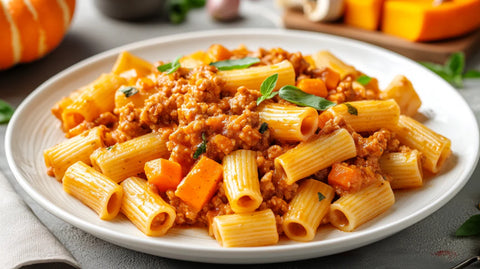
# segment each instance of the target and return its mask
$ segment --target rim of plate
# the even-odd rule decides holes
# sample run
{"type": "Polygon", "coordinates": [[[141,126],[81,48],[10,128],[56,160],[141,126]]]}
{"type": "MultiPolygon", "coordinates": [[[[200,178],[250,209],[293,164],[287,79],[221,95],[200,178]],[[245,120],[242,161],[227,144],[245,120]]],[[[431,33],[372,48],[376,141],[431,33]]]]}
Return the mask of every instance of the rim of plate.
{"type": "Polygon", "coordinates": [[[48,79],[27,96],[18,107],[7,127],[5,139],[5,148],[8,164],[20,186],[39,204],[46,210],[64,221],[93,235],[115,244],[132,249],[131,244],[144,244],[142,252],[158,255],[158,251],[150,251],[145,248],[154,247],[164,247],[165,257],[186,260],[215,262],[210,259],[219,255],[239,254],[230,258],[225,257],[219,262],[226,263],[264,263],[269,261],[260,257],[265,253],[284,255],[274,261],[288,261],[323,256],[343,252],[369,244],[400,231],[427,217],[451,200],[462,188],[468,181],[474,171],[479,158],[479,134],[477,121],[470,107],[459,93],[454,90],[448,83],[444,82],[445,86],[460,98],[469,111],[468,115],[464,115],[470,121],[475,123],[474,133],[469,134],[474,137],[476,151],[474,158],[470,158],[466,165],[469,169],[463,170],[461,176],[462,180],[456,182],[449,191],[436,198],[435,202],[405,217],[383,226],[353,233],[346,237],[294,244],[238,248],[222,248],[197,245],[182,246],[161,241],[153,242],[133,235],[129,235],[110,230],[83,220],[51,203],[35,190],[23,176],[14,160],[11,146],[18,118],[27,113],[26,108],[46,89],[57,80],[71,73],[82,69],[92,64],[125,50],[140,49],[161,44],[208,37],[231,36],[232,38],[244,36],[301,37],[319,41],[324,40],[329,40],[333,42],[349,43],[351,47],[359,47],[392,57],[396,60],[406,62],[411,65],[416,65],[420,68],[426,69],[414,61],[389,50],[364,42],[347,38],[321,33],[316,33],[298,30],[263,28],[241,28],[239,29],[230,29],[199,31],[157,37],[135,42],[110,49],[87,58],[67,68],[48,79]],[[331,247],[331,251],[324,251],[322,255],[315,255],[313,250],[333,243],[338,244],[344,243],[350,240],[359,240],[349,247],[331,247]],[[285,254],[293,250],[297,252],[306,251],[305,255],[295,255],[301,258],[296,258],[285,254]],[[183,253],[176,255],[176,251],[192,251],[192,257],[184,257],[183,253]]]}

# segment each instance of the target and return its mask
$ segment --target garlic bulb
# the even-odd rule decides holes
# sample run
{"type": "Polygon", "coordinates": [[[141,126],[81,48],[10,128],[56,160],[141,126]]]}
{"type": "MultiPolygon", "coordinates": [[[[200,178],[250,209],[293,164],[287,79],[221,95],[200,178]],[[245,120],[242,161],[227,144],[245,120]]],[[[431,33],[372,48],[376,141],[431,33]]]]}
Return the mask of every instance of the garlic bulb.
{"type": "Polygon", "coordinates": [[[309,20],[317,22],[321,22],[334,21],[338,19],[343,15],[344,9],[344,0],[303,0],[303,10],[305,15],[309,20]]]}

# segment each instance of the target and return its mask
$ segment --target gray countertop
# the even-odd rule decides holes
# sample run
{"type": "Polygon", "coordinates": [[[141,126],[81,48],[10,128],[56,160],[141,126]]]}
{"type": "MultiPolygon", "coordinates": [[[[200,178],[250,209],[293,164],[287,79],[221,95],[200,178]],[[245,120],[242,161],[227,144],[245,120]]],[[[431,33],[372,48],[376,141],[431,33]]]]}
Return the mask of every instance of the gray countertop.
{"type": "MultiPolygon", "coordinates": [[[[0,98],[17,107],[26,96],[42,83],[60,71],[86,58],[109,49],[132,42],[164,35],[210,29],[241,28],[261,27],[266,28],[276,28],[281,27],[279,10],[272,5],[271,1],[243,1],[242,6],[242,20],[229,23],[219,23],[211,20],[203,8],[189,12],[186,22],[175,26],[160,18],[138,22],[129,22],[116,20],[103,16],[93,5],[93,0],[77,1],[76,13],[69,32],[59,47],[43,59],[30,64],[18,66],[6,71],[0,72],[0,98]]],[[[480,237],[472,237],[458,238],[453,235],[454,231],[471,215],[480,213],[477,206],[480,201],[480,170],[478,165],[468,183],[454,198],[439,210],[423,220],[392,236],[367,246],[339,254],[313,259],[278,264],[250,265],[227,265],[232,268],[448,268],[469,257],[480,254],[480,237]]],[[[23,191],[15,181],[6,161],[4,145],[6,125],[0,125],[0,169],[38,217],[70,252],[83,268],[222,268],[226,265],[196,263],[169,259],[145,254],[114,245],[97,238],[61,220],[44,210],[23,191]]],[[[480,80],[469,80],[460,92],[470,105],[478,120],[480,116],[480,80]]],[[[476,54],[467,59],[468,68],[480,69],[480,47],[476,54]]],[[[469,268],[480,268],[479,263],[469,268]]]]}

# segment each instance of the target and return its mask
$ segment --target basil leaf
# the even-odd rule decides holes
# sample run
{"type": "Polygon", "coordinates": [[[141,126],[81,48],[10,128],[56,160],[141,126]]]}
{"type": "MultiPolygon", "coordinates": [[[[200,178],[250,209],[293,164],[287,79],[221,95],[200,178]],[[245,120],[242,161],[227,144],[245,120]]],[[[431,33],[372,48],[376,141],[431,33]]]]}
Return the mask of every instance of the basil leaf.
{"type": "Polygon", "coordinates": [[[277,92],[273,92],[274,89],[276,85],[278,78],[278,74],[276,73],[266,78],[262,83],[260,88],[260,92],[262,95],[257,100],[257,106],[262,102],[267,99],[271,99],[272,98],[279,93],[277,92]]]}
{"type": "Polygon", "coordinates": [[[178,56],[178,57],[174,59],[174,61],[167,63],[157,67],[157,70],[161,72],[165,72],[168,74],[170,74],[176,71],[177,71],[180,66],[180,64],[179,60],[180,60],[182,56],[178,56]]]}
{"type": "Polygon", "coordinates": [[[13,116],[14,110],[8,103],[2,100],[0,100],[0,124],[8,123],[12,116],[13,116]]]}
{"type": "Polygon", "coordinates": [[[125,86],[127,87],[123,87],[118,90],[123,93],[127,98],[138,93],[139,92],[138,89],[132,86],[125,86]]]}
{"type": "Polygon", "coordinates": [[[236,59],[220,61],[219,61],[211,63],[209,64],[218,68],[216,69],[223,71],[228,70],[239,69],[243,69],[247,68],[252,65],[257,63],[260,62],[260,59],[255,57],[247,57],[240,59],[236,59]]]}
{"type": "Polygon", "coordinates": [[[356,81],[363,85],[366,86],[372,79],[371,77],[364,75],[359,76],[356,80],[358,80],[356,81]]]}
{"type": "Polygon", "coordinates": [[[262,134],[266,131],[268,130],[268,124],[265,122],[263,122],[260,127],[259,130],[260,133],[262,134]]]}
{"type": "Polygon", "coordinates": [[[318,192],[317,191],[319,202],[326,198],[322,193],[318,192]]]}
{"type": "Polygon", "coordinates": [[[459,227],[455,233],[456,236],[465,236],[480,235],[480,214],[479,214],[471,216],[468,220],[467,220],[459,227]]]}
{"type": "Polygon", "coordinates": [[[470,70],[466,72],[463,76],[463,78],[480,78],[480,71],[476,70],[470,70]]]}
{"type": "Polygon", "coordinates": [[[358,116],[358,112],[357,108],[352,105],[348,103],[344,103],[345,106],[347,106],[348,112],[349,114],[353,115],[358,116]]]}
{"type": "Polygon", "coordinates": [[[298,87],[287,85],[282,87],[279,91],[279,96],[283,99],[292,103],[296,104],[300,106],[305,106],[312,107],[318,110],[322,111],[327,109],[337,104],[316,95],[309,94],[300,90],[298,87]]]}
{"type": "Polygon", "coordinates": [[[200,155],[206,152],[207,143],[207,139],[206,138],[205,133],[202,133],[202,141],[199,145],[194,153],[193,158],[193,159],[197,159],[201,156],[200,155]]]}
{"type": "Polygon", "coordinates": [[[455,77],[462,74],[464,69],[465,61],[465,56],[463,52],[456,52],[452,54],[451,55],[445,64],[445,72],[455,77]]]}

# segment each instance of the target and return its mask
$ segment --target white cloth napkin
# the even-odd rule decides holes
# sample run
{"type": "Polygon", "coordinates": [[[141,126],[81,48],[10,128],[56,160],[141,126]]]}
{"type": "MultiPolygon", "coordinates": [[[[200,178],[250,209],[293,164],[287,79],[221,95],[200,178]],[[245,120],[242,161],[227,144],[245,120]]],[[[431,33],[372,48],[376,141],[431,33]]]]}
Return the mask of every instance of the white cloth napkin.
{"type": "Polygon", "coordinates": [[[0,268],[20,268],[24,266],[38,264],[59,263],[64,263],[79,268],[78,264],[68,251],[38,219],[15,191],[2,173],[0,173],[0,268]]]}

